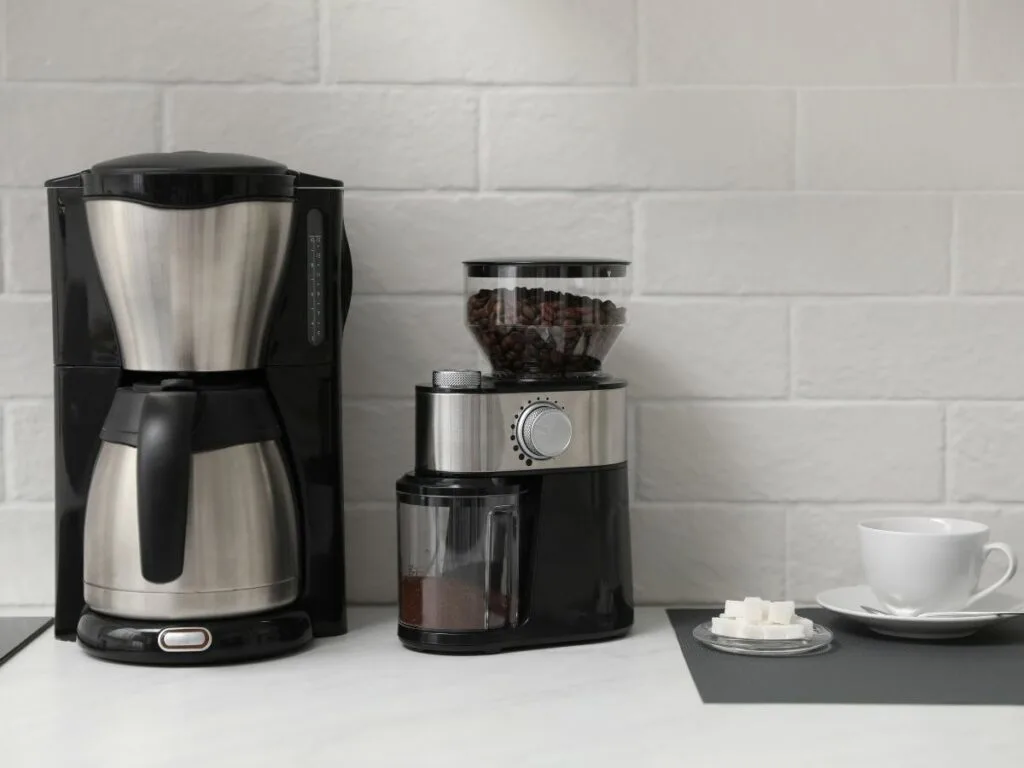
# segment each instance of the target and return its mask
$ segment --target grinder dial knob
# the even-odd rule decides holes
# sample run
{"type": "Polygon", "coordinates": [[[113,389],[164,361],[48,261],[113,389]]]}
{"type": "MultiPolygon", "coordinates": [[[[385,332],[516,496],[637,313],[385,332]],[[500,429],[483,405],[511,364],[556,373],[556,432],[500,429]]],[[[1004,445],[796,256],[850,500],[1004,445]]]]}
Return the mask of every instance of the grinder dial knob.
{"type": "Polygon", "coordinates": [[[534,403],[526,408],[517,421],[516,432],[522,452],[533,459],[540,460],[555,458],[565,452],[569,446],[572,436],[572,421],[562,409],[551,403],[534,403]]]}

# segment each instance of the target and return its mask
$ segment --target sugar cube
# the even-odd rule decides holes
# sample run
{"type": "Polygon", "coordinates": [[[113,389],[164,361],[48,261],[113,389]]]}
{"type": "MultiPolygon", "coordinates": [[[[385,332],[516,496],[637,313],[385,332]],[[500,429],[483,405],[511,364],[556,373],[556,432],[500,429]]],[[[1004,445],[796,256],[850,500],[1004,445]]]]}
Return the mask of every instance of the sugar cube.
{"type": "Polygon", "coordinates": [[[766,624],[760,629],[762,629],[765,640],[782,640],[787,639],[786,626],[775,625],[771,624],[766,624]]]}
{"type": "Polygon", "coordinates": [[[786,625],[791,623],[795,612],[795,603],[792,601],[781,601],[777,602],[771,602],[769,606],[767,620],[770,624],[786,625]]]}
{"type": "Polygon", "coordinates": [[[794,625],[799,626],[802,630],[805,638],[811,638],[814,633],[814,625],[812,620],[796,615],[794,615],[791,621],[794,625]]]}
{"type": "Polygon", "coordinates": [[[723,616],[727,617],[734,618],[740,618],[744,616],[744,601],[738,600],[726,600],[725,603],[723,616]]]}
{"type": "Polygon", "coordinates": [[[745,622],[741,620],[738,628],[739,634],[738,636],[743,639],[762,640],[765,638],[763,627],[755,624],[745,622]]]}
{"type": "Polygon", "coordinates": [[[783,631],[784,635],[784,639],[790,640],[795,639],[805,639],[805,629],[799,625],[793,624],[788,624],[780,627],[783,631]]]}
{"type": "Polygon", "coordinates": [[[743,602],[743,607],[742,618],[749,623],[754,624],[760,624],[764,618],[764,614],[763,601],[757,597],[746,597],[743,602]]]}
{"type": "Polygon", "coordinates": [[[735,638],[740,637],[739,630],[740,619],[728,617],[717,617],[712,619],[711,624],[711,632],[716,635],[735,638]]]}

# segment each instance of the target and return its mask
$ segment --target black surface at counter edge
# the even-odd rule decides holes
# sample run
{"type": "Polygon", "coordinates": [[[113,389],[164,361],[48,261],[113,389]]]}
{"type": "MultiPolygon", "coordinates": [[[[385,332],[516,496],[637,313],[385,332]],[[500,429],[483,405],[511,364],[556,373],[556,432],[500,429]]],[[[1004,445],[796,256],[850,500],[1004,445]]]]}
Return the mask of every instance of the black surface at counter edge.
{"type": "Polygon", "coordinates": [[[0,617],[0,667],[53,624],[53,619],[45,617],[0,617]]]}

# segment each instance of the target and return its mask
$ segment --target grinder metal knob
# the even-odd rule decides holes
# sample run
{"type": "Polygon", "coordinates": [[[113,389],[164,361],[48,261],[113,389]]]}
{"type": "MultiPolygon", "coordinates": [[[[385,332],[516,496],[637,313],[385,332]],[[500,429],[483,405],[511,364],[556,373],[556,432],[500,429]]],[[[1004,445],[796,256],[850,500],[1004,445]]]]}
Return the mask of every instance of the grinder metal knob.
{"type": "Polygon", "coordinates": [[[432,371],[432,384],[435,388],[456,390],[473,389],[480,389],[482,378],[480,370],[464,370],[444,369],[432,371]]]}
{"type": "Polygon", "coordinates": [[[516,430],[518,439],[523,453],[534,459],[541,460],[555,458],[567,450],[571,441],[573,429],[571,419],[563,410],[551,403],[534,403],[526,408],[518,420],[516,430]]]}

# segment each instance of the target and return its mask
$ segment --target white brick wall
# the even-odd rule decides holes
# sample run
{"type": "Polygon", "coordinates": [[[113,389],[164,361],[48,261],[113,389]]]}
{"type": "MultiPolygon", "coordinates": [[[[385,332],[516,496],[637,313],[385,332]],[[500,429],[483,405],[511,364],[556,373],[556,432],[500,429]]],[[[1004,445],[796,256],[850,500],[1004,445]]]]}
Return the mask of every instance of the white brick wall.
{"type": "Polygon", "coordinates": [[[1024,553],[1024,36],[1024,4],[1018,0],[356,0],[0,1],[0,604],[46,604],[52,595],[52,431],[49,284],[42,180],[119,154],[156,149],[203,148],[251,152],[347,180],[347,219],[357,264],[357,287],[345,349],[349,589],[355,600],[388,601],[396,590],[392,482],[412,462],[412,386],[437,365],[476,365],[479,357],[461,323],[461,260],[478,256],[596,256],[634,259],[631,323],[608,366],[631,379],[630,441],[637,596],[647,602],[702,602],[752,592],[810,600],[819,589],[858,580],[855,521],[876,514],[949,514],[980,518],[1024,553]]]}

